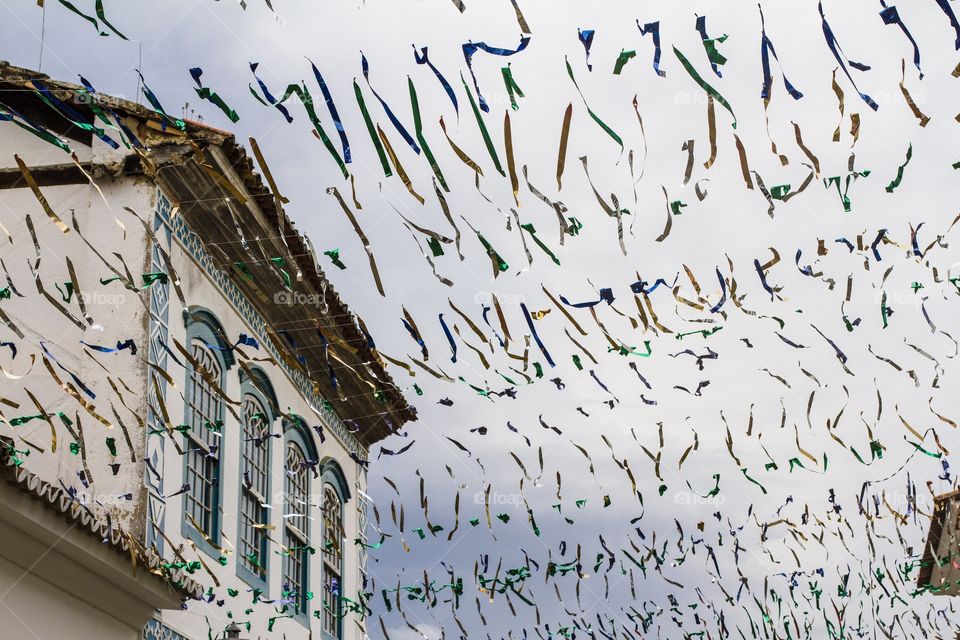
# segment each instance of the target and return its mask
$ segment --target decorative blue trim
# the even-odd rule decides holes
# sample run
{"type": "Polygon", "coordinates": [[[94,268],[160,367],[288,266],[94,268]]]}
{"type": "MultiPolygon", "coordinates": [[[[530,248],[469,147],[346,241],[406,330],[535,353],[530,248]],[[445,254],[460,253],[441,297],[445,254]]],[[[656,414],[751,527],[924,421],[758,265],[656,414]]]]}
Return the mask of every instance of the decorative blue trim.
{"type": "Polygon", "coordinates": [[[233,281],[228,273],[217,266],[198,235],[189,228],[181,215],[176,215],[172,221],[174,235],[179,243],[198,264],[253,331],[260,344],[273,358],[278,366],[282,368],[304,398],[308,400],[312,407],[323,415],[328,429],[348,451],[354,452],[360,457],[366,458],[367,450],[332,410],[327,407],[318,393],[308,375],[301,370],[291,367],[281,355],[267,334],[267,323],[233,281]]]}
{"type": "MultiPolygon", "coordinates": [[[[199,307],[191,307],[190,311],[184,313],[186,333],[186,347],[189,351],[193,338],[198,338],[210,345],[220,346],[221,350],[214,349],[210,351],[221,364],[221,375],[218,383],[223,390],[228,371],[233,362],[232,354],[222,348],[230,346],[225,342],[225,335],[221,324],[210,311],[199,307]]],[[[220,545],[222,514],[223,479],[223,469],[227,444],[227,438],[219,438],[217,473],[212,509],[213,523],[209,536],[213,543],[208,542],[182,514],[181,517],[181,535],[191,540],[202,550],[213,559],[219,559],[221,554],[214,545],[220,545]]],[[[188,362],[185,370],[184,417],[189,416],[192,400],[192,387],[189,383],[192,367],[188,362]]],[[[189,458],[185,455],[182,460],[183,474],[183,484],[187,483],[189,458]]],[[[224,407],[221,402],[221,412],[215,419],[224,421],[225,415],[224,407]]],[[[192,446],[189,436],[184,433],[183,438],[186,447],[192,446]]]]}
{"type": "MultiPolygon", "coordinates": [[[[156,400],[154,383],[162,397],[166,396],[167,382],[151,367],[147,374],[148,420],[148,433],[146,437],[146,458],[150,466],[144,468],[144,482],[147,492],[146,546],[155,548],[162,558],[164,551],[165,510],[166,504],[163,479],[165,458],[164,451],[165,443],[163,418],[154,411],[156,400]]],[[[157,282],[150,289],[148,362],[155,365],[157,369],[166,370],[168,355],[162,345],[167,345],[169,336],[169,283],[157,282]]],[[[172,237],[170,222],[171,204],[159,189],[152,228],[156,240],[163,244],[162,250],[169,254],[172,237]]],[[[150,242],[151,262],[151,272],[160,272],[166,268],[157,242],[150,242]]]]}
{"type": "Polygon", "coordinates": [[[190,640],[185,636],[179,634],[156,619],[151,619],[144,627],[142,633],[142,640],[190,640]]]}
{"type": "MultiPolygon", "coordinates": [[[[245,566],[243,557],[237,552],[236,556],[236,574],[250,587],[262,590],[264,596],[269,599],[269,586],[271,551],[271,540],[264,530],[262,546],[258,551],[258,560],[263,568],[263,576],[258,575],[245,566]]],[[[276,398],[272,385],[264,372],[258,367],[249,367],[253,374],[258,378],[258,382],[270,396],[267,396],[248,378],[243,370],[239,372],[241,405],[246,394],[254,395],[267,409],[269,421],[269,432],[277,417],[276,398]]],[[[243,504],[244,492],[243,479],[244,467],[243,456],[245,424],[241,406],[241,418],[238,459],[239,463],[237,503],[237,530],[236,537],[238,550],[241,542],[243,523],[243,504]]],[[[270,502],[273,480],[272,465],[272,438],[268,437],[261,446],[266,447],[266,489],[263,499],[270,502]]],[[[260,506],[262,524],[270,524],[271,510],[260,506]]]]}
{"type": "MultiPolygon", "coordinates": [[[[283,420],[284,444],[284,491],[286,487],[286,444],[291,441],[298,446],[307,460],[317,460],[317,454],[314,442],[306,424],[300,418],[293,420],[287,419],[283,420]]],[[[304,550],[302,561],[301,591],[305,595],[310,589],[310,576],[312,564],[311,560],[312,554],[304,550]]],[[[293,619],[299,622],[306,628],[310,629],[311,600],[304,597],[304,610],[292,615],[293,619]]],[[[311,489],[314,483],[313,472],[306,470],[306,492],[307,502],[311,500],[311,489]]],[[[309,542],[311,531],[311,525],[310,518],[302,519],[302,531],[309,542]]],[[[285,576],[281,576],[282,583],[285,576]]]]}

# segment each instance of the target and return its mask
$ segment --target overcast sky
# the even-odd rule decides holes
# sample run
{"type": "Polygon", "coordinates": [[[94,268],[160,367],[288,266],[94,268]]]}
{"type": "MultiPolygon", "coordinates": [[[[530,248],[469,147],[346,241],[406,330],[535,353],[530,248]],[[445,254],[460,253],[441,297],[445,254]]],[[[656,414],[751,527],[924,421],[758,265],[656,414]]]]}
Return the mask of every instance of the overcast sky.
{"type": "MultiPolygon", "coordinates": [[[[533,590],[542,618],[514,597],[515,619],[501,596],[481,607],[491,636],[548,633],[582,620],[632,626],[624,610],[679,607],[657,619],[667,637],[676,637],[674,615],[688,632],[718,628],[709,603],[748,634],[744,605],[760,624],[751,595],[726,604],[705,545],[716,552],[720,586],[733,597],[740,585],[731,536],[740,536],[739,568],[756,598],[764,602],[764,579],[816,638],[828,637],[823,613],[814,607],[807,577],[800,577],[794,605],[783,572],[817,570],[827,612],[841,575],[853,571],[847,623],[873,634],[875,604],[885,622],[909,608],[861,588],[859,574],[908,561],[889,512],[882,506],[871,548],[856,501],[865,480],[899,512],[907,512],[908,473],[927,512],[930,493],[949,490],[940,460],[917,452],[896,411],[920,433],[934,426],[948,451],[960,440],[928,407],[956,418],[955,376],[956,292],[933,278],[960,260],[954,248],[936,248],[922,261],[908,255],[914,226],[921,249],[946,232],[956,215],[957,95],[955,33],[934,0],[902,2],[901,16],[922,50],[923,81],[912,64],[913,48],[898,27],[883,25],[879,1],[828,0],[823,10],[846,56],[873,69],[850,73],[880,107],[874,113],[840,70],[835,77],[846,98],[843,119],[830,81],[835,67],[815,2],[763,2],[767,30],[788,78],[805,96],[797,102],[786,93],[775,59],[768,128],[788,166],[771,153],[761,96],[760,15],[755,2],[587,2],[519,0],[533,37],[525,52],[504,59],[477,52],[473,66],[491,111],[483,116],[505,171],[504,114],[510,113],[520,204],[488,155],[459,77],[472,84],[460,46],[468,40],[515,50],[522,34],[510,0],[467,0],[462,15],[450,0],[274,1],[248,0],[246,11],[232,0],[107,1],[107,17],[130,41],[97,36],[91,24],[48,0],[41,70],[58,79],[76,81],[79,73],[103,93],[138,98],[138,67],[169,113],[189,116],[258,140],[290,205],[286,211],[321,253],[336,248],[348,269],[339,271],[321,254],[321,265],[347,304],[365,318],[380,350],[398,360],[421,355],[400,321],[405,305],[425,338],[432,366],[482,389],[516,389],[516,397],[482,398],[466,384],[390,369],[421,417],[383,445],[394,451],[416,441],[407,453],[375,461],[370,486],[389,538],[370,563],[379,588],[447,578],[447,566],[468,585],[458,617],[473,633],[482,628],[475,599],[474,565],[489,553],[488,577],[534,560],[533,590]],[[289,102],[293,124],[250,96],[251,62],[274,95],[300,80],[320,96],[307,57],[323,72],[350,140],[361,224],[377,258],[387,296],[378,295],[358,237],[326,188],[335,185],[349,200],[350,186],[315,136],[301,105],[289,102]],[[452,288],[438,281],[397,211],[420,226],[453,237],[433,191],[429,162],[406,146],[361,76],[361,50],[368,58],[372,85],[413,133],[407,77],[416,84],[425,135],[450,188],[447,199],[461,235],[462,262],[452,244],[435,263],[452,288]],[[529,360],[543,365],[544,378],[527,385],[480,314],[491,293],[500,295],[517,355],[528,330],[520,305],[551,312],[535,324],[556,368],[532,341],[529,360]],[[664,278],[686,300],[698,299],[684,268],[694,275],[710,307],[723,297],[717,274],[736,278],[745,313],[727,299],[725,317],[678,303],[664,286],[650,296],[660,322],[675,333],[643,332],[630,284],[664,278]],[[385,179],[354,97],[354,79],[426,205],[419,205],[396,175],[385,179]],[[542,286],[574,303],[598,299],[600,288],[612,288],[615,302],[596,306],[597,319],[615,340],[653,355],[647,358],[608,352],[609,343],[588,309],[567,309],[587,335],[580,335],[543,293],[542,286]],[[792,124],[819,165],[807,190],[769,213],[757,179],[745,187],[734,132],[766,188],[789,184],[795,192],[812,170],[792,124]],[[706,95],[682,68],[673,46],[728,100],[736,117],[716,103],[717,157],[711,167],[706,95]],[[579,579],[573,573],[545,581],[546,561],[569,562],[581,544],[584,573],[592,575],[601,537],[617,557],[613,571],[579,579]],[[647,581],[621,550],[655,544],[670,543],[664,574],[685,588],[666,583],[647,559],[647,581]],[[189,68],[203,67],[203,80],[240,114],[236,126],[194,94],[189,68]],[[533,185],[584,225],[562,245],[555,213],[526,188],[522,166],[533,185]],[[601,210],[578,158],[586,157],[599,196],[626,209],[622,255],[615,221],[601,210]],[[705,15],[707,30],[727,60],[720,79],[711,69],[694,22],[705,15]],[[562,191],[555,178],[561,127],[568,103],[573,113],[562,191]],[[459,116],[431,70],[415,62],[412,45],[423,48],[457,93],[459,116]],[[850,213],[823,179],[848,177],[852,152],[861,176],[849,187],[850,213]],[[424,479],[431,521],[445,530],[422,541],[411,529],[425,527],[416,472],[424,479]],[[511,521],[488,528],[481,493],[489,486],[511,521]],[[485,172],[476,189],[473,172],[456,157],[437,123],[442,115],[450,136],[485,172]],[[659,19],[664,78],[654,73],[654,41],[637,27],[659,19]],[[500,70],[508,62],[525,96],[512,111],[500,70]],[[510,265],[494,280],[489,259],[471,224],[510,265]],[[921,128],[898,87],[906,58],[906,87],[930,123],[921,128]],[[559,267],[516,227],[534,223],[538,238],[561,260],[559,267]],[[496,349],[490,350],[448,304],[448,298],[476,323],[496,349]],[[850,446],[868,461],[871,436],[886,448],[869,468],[856,461],[850,446]],[[589,72],[577,29],[595,29],[589,72]],[[403,536],[390,521],[391,501],[402,502],[406,517],[403,536]],[[771,261],[773,247],[782,259],[766,273],[773,300],[754,267],[771,261]],[[437,314],[442,313],[459,345],[455,364],[437,314]],[[680,529],[686,551],[692,537],[706,540],[678,567],[680,529]],[[806,539],[781,525],[770,528],[762,545],[759,524],[787,518],[806,539]],[[623,149],[591,119],[586,105],[623,139],[623,149]],[[449,543],[455,493],[460,491],[460,529],[449,543]],[[662,241],[670,201],[685,204],[662,241]],[[607,444],[636,477],[642,505],[607,444]],[[887,191],[912,144],[912,158],[893,193],[887,191]],[[637,51],[618,76],[612,70],[622,50],[637,51]],[[688,140],[694,140],[692,175],[684,185],[688,140]],[[528,500],[542,534],[534,536],[522,498],[528,500]],[[860,114],[859,139],[853,147],[850,113],[860,114]],[[894,243],[869,247],[883,228],[894,243]],[[642,446],[661,458],[660,479],[642,446]],[[844,371],[827,337],[849,358],[844,371]],[[883,327],[882,293],[894,313],[883,327]],[[568,58],[586,104],[565,71],[568,58]],[[723,327],[711,336],[677,334],[723,327]],[[482,349],[489,370],[466,344],[482,349]],[[647,138],[631,105],[635,95],[647,138]],[[595,365],[565,330],[599,361],[595,365]],[[400,487],[399,501],[383,475],[400,487]]],[[[42,12],[30,2],[0,1],[0,57],[20,66],[39,66],[42,12]]],[[[431,610],[404,601],[406,616],[427,638],[459,634],[447,604],[431,610]]],[[[919,554],[928,520],[911,516],[898,533],[919,554]]],[[[396,613],[386,614],[378,591],[375,604],[393,638],[414,637],[396,613]]],[[[899,584],[902,596],[922,616],[935,601],[899,584]]],[[[330,115],[321,101],[316,112],[339,147],[330,115]]],[[[936,453],[932,435],[921,446],[936,453]]]]}

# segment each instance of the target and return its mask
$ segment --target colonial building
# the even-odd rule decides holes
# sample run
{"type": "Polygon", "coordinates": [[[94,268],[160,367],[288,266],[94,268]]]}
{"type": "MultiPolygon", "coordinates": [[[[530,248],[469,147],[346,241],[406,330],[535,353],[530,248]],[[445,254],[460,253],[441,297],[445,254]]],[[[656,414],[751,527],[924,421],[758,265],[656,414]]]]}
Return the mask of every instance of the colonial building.
{"type": "Polygon", "coordinates": [[[417,416],[389,377],[362,320],[352,314],[324,277],[309,241],[297,232],[254,140],[251,145],[266,184],[232,134],[167,115],[147,89],[152,109],[98,93],[85,79],[76,86],[0,62],[0,457],[0,627],[5,637],[193,639],[219,638],[235,622],[243,637],[364,638],[366,612],[366,473],[368,448],[417,416]]]}

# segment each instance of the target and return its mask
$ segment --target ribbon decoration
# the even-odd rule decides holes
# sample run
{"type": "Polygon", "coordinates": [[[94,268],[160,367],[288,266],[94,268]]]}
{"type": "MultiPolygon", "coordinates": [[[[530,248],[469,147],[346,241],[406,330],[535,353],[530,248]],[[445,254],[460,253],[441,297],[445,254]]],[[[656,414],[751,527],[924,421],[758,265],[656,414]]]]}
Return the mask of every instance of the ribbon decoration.
{"type": "Polygon", "coordinates": [[[917,43],[907,28],[899,14],[896,6],[887,6],[885,0],[881,0],[881,4],[884,8],[879,14],[884,24],[889,25],[895,24],[900,28],[911,44],[914,52],[913,61],[919,73],[921,81],[924,76],[920,62],[920,51],[917,43]]]}
{"type": "Polygon", "coordinates": [[[377,288],[380,294],[385,297],[384,291],[380,276],[372,250],[368,239],[359,225],[355,216],[341,195],[336,187],[332,187],[327,190],[328,195],[333,195],[336,199],[350,222],[364,247],[365,251],[367,252],[370,266],[377,288]]]}
{"type": "Polygon", "coordinates": [[[137,354],[137,348],[133,339],[128,339],[126,340],[117,342],[116,347],[112,348],[91,344],[81,340],[80,343],[87,347],[99,352],[108,354],[113,353],[117,353],[123,350],[129,350],[133,356],[137,354]]]}
{"type": "Polygon", "coordinates": [[[565,58],[566,67],[568,75],[576,88],[590,116],[619,146],[622,154],[624,147],[623,141],[620,136],[612,129],[591,110],[574,76],[573,71],[568,59],[565,58]]]}
{"type": "Polygon", "coordinates": [[[903,178],[904,172],[906,167],[910,162],[913,156],[912,147],[912,142],[908,147],[905,161],[898,168],[896,176],[885,189],[887,193],[893,193],[897,187],[899,187],[903,178]]]}
{"type": "Polygon", "coordinates": [[[660,25],[659,21],[652,22],[641,26],[637,19],[637,26],[643,36],[650,34],[652,37],[655,49],[653,60],[653,67],[658,76],[662,77],[666,77],[666,72],[660,69],[661,54],[660,31],[660,25]]]}
{"type": "Polygon", "coordinates": [[[356,99],[369,135],[377,152],[382,168],[386,177],[391,177],[393,173],[384,149],[365,103],[361,89],[355,79],[353,85],[356,99]]]}
{"type": "Polygon", "coordinates": [[[938,5],[948,17],[951,25],[956,32],[955,49],[960,51],[960,21],[958,21],[957,17],[950,5],[948,0],[936,0],[938,5]]]}
{"type": "Polygon", "coordinates": [[[522,90],[516,82],[513,76],[512,69],[508,62],[508,65],[501,70],[505,86],[508,93],[512,109],[516,111],[520,108],[517,101],[517,97],[524,98],[525,96],[522,90]]]}
{"type": "Polygon", "coordinates": [[[601,288],[599,292],[600,296],[598,300],[579,303],[570,303],[564,296],[560,295],[560,300],[566,305],[575,308],[588,308],[596,306],[602,302],[605,302],[611,306],[615,299],[611,288],[601,288]]]}
{"type": "Polygon", "coordinates": [[[428,59],[428,47],[424,46],[420,50],[419,54],[415,45],[411,45],[414,49],[414,55],[416,64],[421,65],[427,65],[433,72],[442,86],[445,92],[453,104],[456,112],[459,116],[459,107],[456,95],[452,87],[436,66],[428,59]]]}
{"type": "Polygon", "coordinates": [[[826,19],[821,0],[818,4],[818,8],[822,21],[822,29],[828,46],[831,52],[863,101],[875,111],[879,110],[879,105],[868,95],[859,90],[850,72],[847,68],[846,64],[859,71],[866,71],[871,70],[869,66],[846,59],[845,65],[845,58],[833,32],[826,19]]]}
{"type": "MultiPolygon", "coordinates": [[[[763,73],[763,82],[761,96],[763,98],[765,106],[768,105],[772,96],[772,78],[770,68],[770,54],[780,64],[779,59],[772,41],[767,35],[765,28],[765,21],[762,8],[758,6],[761,18],[761,58],[763,73]]],[[[794,100],[800,100],[804,95],[792,85],[786,76],[781,65],[781,76],[783,80],[785,88],[794,100]]]]}
{"type": "Polygon", "coordinates": [[[614,75],[620,75],[625,65],[637,55],[637,51],[633,50],[627,51],[626,49],[622,49],[614,65],[614,75]]]}
{"type": "Polygon", "coordinates": [[[534,323],[530,313],[527,308],[525,302],[521,302],[521,309],[527,322],[528,326],[535,341],[551,368],[556,366],[554,362],[539,336],[534,325],[534,323]]]}
{"type": "Polygon", "coordinates": [[[926,127],[930,120],[930,117],[925,115],[920,109],[914,101],[905,84],[905,60],[902,60],[901,69],[901,79],[899,86],[906,102],[913,114],[918,120],[921,128],[926,127]]]}
{"type": "Polygon", "coordinates": [[[48,89],[37,80],[26,83],[33,88],[44,103],[75,126],[91,133],[114,149],[119,149],[119,144],[111,138],[105,134],[104,130],[97,127],[93,121],[88,121],[87,117],[75,110],[68,104],[60,100],[48,89]]]}
{"type": "Polygon", "coordinates": [[[449,188],[433,154],[423,134],[422,127],[422,123],[417,94],[412,80],[408,75],[408,85],[414,119],[414,124],[416,136],[432,170],[438,181],[444,190],[449,192],[449,188]]]}
{"type": "Polygon", "coordinates": [[[456,363],[457,359],[457,345],[449,328],[443,318],[443,312],[438,315],[441,326],[449,343],[452,355],[451,360],[452,363],[456,363]]]}
{"type": "Polygon", "coordinates": [[[718,38],[714,39],[709,38],[706,29],[706,16],[697,16],[695,28],[699,33],[712,68],[718,77],[722,77],[719,67],[723,65],[727,62],[727,58],[720,53],[717,48],[717,44],[725,42],[729,35],[725,34],[718,38]]]}
{"type": "Polygon", "coordinates": [[[0,102],[0,122],[11,122],[27,132],[48,143],[59,148],[67,153],[71,153],[71,148],[66,142],[48,131],[42,126],[36,125],[26,118],[10,107],[0,102]]]}
{"type": "Polygon", "coordinates": [[[190,73],[197,85],[195,90],[200,99],[209,101],[216,106],[227,116],[230,121],[234,123],[238,122],[239,118],[238,114],[224,102],[220,96],[207,87],[203,86],[201,79],[203,72],[200,67],[196,67],[189,70],[190,73]]]}
{"type": "MultiPolygon", "coordinates": [[[[470,104],[488,152],[498,172],[502,176],[506,176],[501,165],[491,138],[476,102],[465,80],[461,73],[461,79],[464,89],[467,93],[470,104]]],[[[465,155],[458,154],[466,163],[465,155]]],[[[483,174],[479,170],[477,174],[483,174]]],[[[453,145],[452,141],[449,142],[453,145]]]]}
{"type": "Polygon", "coordinates": [[[135,134],[123,123],[116,111],[110,110],[115,120],[115,125],[111,123],[100,106],[97,102],[97,93],[95,89],[83,76],[79,76],[80,81],[84,88],[84,92],[93,98],[88,103],[91,109],[100,119],[104,123],[120,131],[125,145],[127,145],[127,139],[131,142],[135,148],[142,148],[143,146],[139,141],[135,134]]]}
{"type": "Polygon", "coordinates": [[[737,124],[737,120],[732,108],[725,98],[715,89],[710,85],[704,81],[684,55],[674,46],[673,51],[685,69],[694,81],[699,86],[710,96],[711,96],[728,110],[733,117],[733,128],[736,129],[737,124]]]}
{"type": "Polygon", "coordinates": [[[310,61],[312,69],[319,86],[340,139],[343,152],[343,160],[345,164],[350,164],[352,160],[351,148],[343,125],[328,87],[321,73],[314,63],[310,61]]]}
{"type": "Polygon", "coordinates": [[[472,66],[472,57],[479,51],[483,51],[489,54],[503,57],[512,56],[525,50],[531,41],[530,35],[522,35],[518,48],[513,50],[502,48],[492,47],[483,42],[477,43],[469,42],[462,44],[462,50],[466,64],[473,80],[474,87],[476,91],[480,107],[483,112],[489,112],[489,107],[480,89],[477,78],[472,66]]]}
{"type": "MultiPolygon", "coordinates": [[[[108,33],[101,31],[96,19],[83,13],[70,2],[66,0],[58,0],[60,4],[92,24],[98,32],[99,36],[108,36],[108,33]]],[[[102,0],[96,0],[95,7],[95,11],[97,16],[104,25],[123,40],[130,40],[120,32],[109,22],[105,16],[102,0]]],[[[42,6],[42,0],[39,4],[42,6]]]]}
{"type": "Polygon", "coordinates": [[[69,229],[58,215],[52,209],[47,200],[40,190],[38,185],[24,161],[16,153],[14,156],[16,162],[25,181],[46,214],[62,233],[68,233],[69,229]]]}
{"type": "Polygon", "coordinates": [[[164,131],[166,130],[166,122],[168,121],[178,129],[185,132],[186,128],[185,122],[181,119],[173,118],[166,113],[154,92],[149,87],[146,83],[141,71],[137,70],[137,72],[140,77],[143,90],[146,97],[157,113],[161,115],[161,126],[164,131]]]}
{"type": "Polygon", "coordinates": [[[595,35],[595,29],[583,30],[578,28],[578,37],[585,50],[585,60],[588,71],[592,71],[592,65],[589,60],[590,58],[590,53],[593,43],[595,35]]]}
{"type": "Polygon", "coordinates": [[[400,134],[411,149],[418,155],[421,153],[420,149],[409,133],[392,111],[384,99],[373,88],[369,78],[369,64],[365,55],[361,52],[362,71],[368,87],[380,103],[394,127],[400,134]]]}

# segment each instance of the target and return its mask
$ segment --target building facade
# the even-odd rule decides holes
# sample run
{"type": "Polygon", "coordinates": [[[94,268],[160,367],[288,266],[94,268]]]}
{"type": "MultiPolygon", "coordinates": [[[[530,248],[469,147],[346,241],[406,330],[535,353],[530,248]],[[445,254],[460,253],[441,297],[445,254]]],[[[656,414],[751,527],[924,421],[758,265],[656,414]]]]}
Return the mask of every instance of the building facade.
{"type": "MultiPolygon", "coordinates": [[[[416,416],[390,378],[362,321],[350,312],[325,279],[309,243],[287,218],[273,179],[254,145],[268,188],[232,135],[96,92],[92,86],[68,84],[0,63],[0,175],[0,289],[0,367],[0,434],[9,467],[40,480],[91,521],[82,535],[105,530],[125,543],[109,559],[129,573],[132,559],[158,597],[143,590],[141,607],[114,612],[108,601],[98,604],[96,619],[131,618],[88,637],[165,639],[218,637],[235,622],[247,637],[360,638],[365,636],[366,474],[368,448],[416,416]]],[[[0,609],[0,626],[20,615],[27,628],[67,599],[46,595],[42,607],[0,609]]],[[[109,575],[91,575],[84,594],[119,586],[109,575]]],[[[25,585],[10,575],[11,594],[25,585]]]]}

